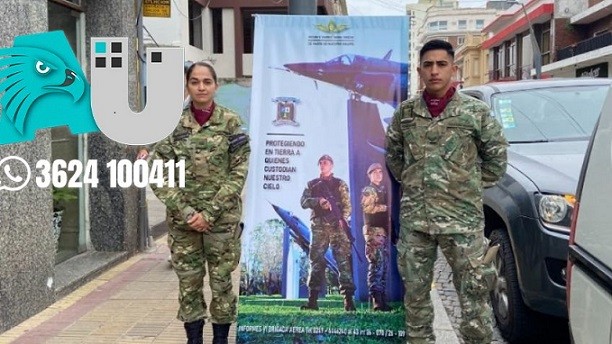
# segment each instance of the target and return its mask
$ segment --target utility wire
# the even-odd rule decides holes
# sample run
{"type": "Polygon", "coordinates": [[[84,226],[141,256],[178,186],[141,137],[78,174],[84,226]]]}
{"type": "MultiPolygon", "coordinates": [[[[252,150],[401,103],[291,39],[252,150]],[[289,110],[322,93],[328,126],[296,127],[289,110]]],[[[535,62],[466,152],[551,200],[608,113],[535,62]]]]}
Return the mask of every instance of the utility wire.
{"type": "Polygon", "coordinates": [[[150,32],[146,27],[146,26],[143,25],[143,28],[147,33],[156,46],[159,47],[159,45],[150,32]]]}

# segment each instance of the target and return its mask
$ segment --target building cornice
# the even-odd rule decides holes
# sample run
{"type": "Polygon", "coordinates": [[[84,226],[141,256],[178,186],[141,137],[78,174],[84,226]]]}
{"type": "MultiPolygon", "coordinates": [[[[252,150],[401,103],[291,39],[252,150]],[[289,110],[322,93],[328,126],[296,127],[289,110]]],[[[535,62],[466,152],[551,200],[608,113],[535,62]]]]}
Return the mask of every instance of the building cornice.
{"type": "Polygon", "coordinates": [[[541,5],[532,11],[528,13],[529,20],[524,16],[510,24],[504,29],[487,40],[482,45],[483,49],[488,49],[499,45],[507,39],[516,35],[529,29],[529,21],[534,24],[546,22],[551,19],[554,11],[554,4],[550,3],[546,3],[541,5]]]}
{"type": "Polygon", "coordinates": [[[572,24],[588,24],[612,14],[612,0],[605,0],[590,7],[584,11],[577,14],[571,17],[570,22],[572,24]]]}

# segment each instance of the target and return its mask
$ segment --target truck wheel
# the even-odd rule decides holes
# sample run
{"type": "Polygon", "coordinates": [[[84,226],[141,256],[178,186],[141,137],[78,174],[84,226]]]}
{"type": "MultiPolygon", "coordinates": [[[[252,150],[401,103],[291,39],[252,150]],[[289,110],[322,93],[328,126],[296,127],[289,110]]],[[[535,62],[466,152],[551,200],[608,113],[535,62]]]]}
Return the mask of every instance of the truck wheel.
{"type": "Polygon", "coordinates": [[[513,251],[509,237],[506,231],[502,229],[497,229],[492,232],[490,236],[491,244],[500,244],[500,248],[494,261],[497,271],[497,282],[490,296],[497,325],[503,337],[511,343],[526,343],[536,332],[536,324],[538,323],[535,312],[527,308],[523,301],[519,286],[513,251]]]}

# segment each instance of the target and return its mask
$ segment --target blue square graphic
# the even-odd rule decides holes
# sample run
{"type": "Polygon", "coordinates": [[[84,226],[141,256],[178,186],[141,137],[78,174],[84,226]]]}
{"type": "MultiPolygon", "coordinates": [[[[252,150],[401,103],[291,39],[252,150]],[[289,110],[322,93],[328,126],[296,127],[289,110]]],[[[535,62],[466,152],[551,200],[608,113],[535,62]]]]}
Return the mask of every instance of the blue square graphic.
{"type": "Polygon", "coordinates": [[[106,53],[106,42],[96,42],[95,45],[95,53],[98,54],[102,54],[106,53]]]}

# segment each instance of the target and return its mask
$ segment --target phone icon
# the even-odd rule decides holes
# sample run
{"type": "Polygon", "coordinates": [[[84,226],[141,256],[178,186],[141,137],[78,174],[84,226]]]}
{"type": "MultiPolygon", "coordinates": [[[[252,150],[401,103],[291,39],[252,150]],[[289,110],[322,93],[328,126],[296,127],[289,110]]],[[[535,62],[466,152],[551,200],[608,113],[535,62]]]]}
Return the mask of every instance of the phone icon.
{"type": "Polygon", "coordinates": [[[18,191],[22,189],[27,185],[30,180],[31,176],[31,170],[27,162],[23,158],[16,156],[10,156],[0,159],[0,169],[11,183],[3,185],[0,181],[0,190],[14,191],[18,191]],[[11,160],[17,160],[25,169],[26,175],[14,175],[9,164],[11,160]]]}
{"type": "Polygon", "coordinates": [[[11,171],[10,165],[8,165],[4,167],[4,172],[7,177],[12,181],[16,183],[20,183],[23,181],[23,177],[19,176],[13,176],[10,171],[11,171]]]}

